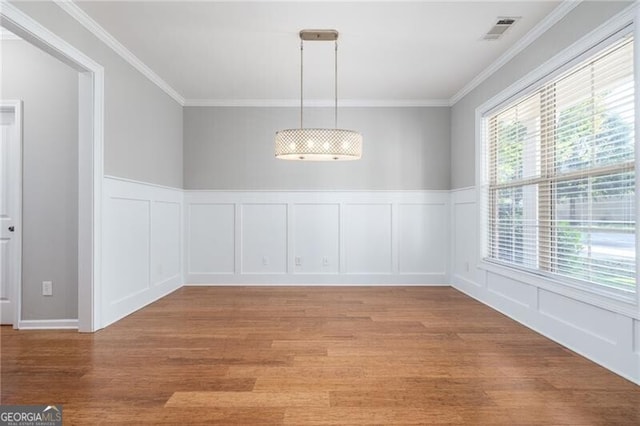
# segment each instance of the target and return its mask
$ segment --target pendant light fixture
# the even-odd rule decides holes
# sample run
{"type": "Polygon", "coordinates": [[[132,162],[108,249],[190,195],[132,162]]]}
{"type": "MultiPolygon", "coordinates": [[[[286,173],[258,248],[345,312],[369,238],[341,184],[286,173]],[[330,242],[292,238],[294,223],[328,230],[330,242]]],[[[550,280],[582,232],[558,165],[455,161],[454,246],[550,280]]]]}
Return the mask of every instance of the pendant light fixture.
{"type": "Polygon", "coordinates": [[[345,160],[356,160],[361,158],[362,152],[362,134],[352,130],[338,129],[338,100],[337,67],[338,32],[334,30],[302,30],[299,34],[301,39],[300,50],[300,128],[276,131],[275,142],[275,152],[276,158],[287,160],[324,161],[345,160]],[[335,41],[335,79],[334,128],[303,128],[303,110],[304,106],[303,93],[303,49],[304,41],[335,41]]]}

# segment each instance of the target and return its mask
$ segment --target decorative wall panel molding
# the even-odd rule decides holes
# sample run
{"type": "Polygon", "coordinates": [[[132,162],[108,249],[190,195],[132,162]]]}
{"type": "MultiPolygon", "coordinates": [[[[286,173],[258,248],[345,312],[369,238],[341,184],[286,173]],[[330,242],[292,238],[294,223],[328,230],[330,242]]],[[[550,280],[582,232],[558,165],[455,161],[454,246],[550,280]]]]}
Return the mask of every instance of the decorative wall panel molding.
{"type": "Polygon", "coordinates": [[[188,206],[185,219],[186,223],[187,246],[186,251],[193,254],[187,260],[187,270],[197,274],[209,273],[226,274],[235,274],[235,222],[236,210],[234,204],[202,204],[194,203],[188,206]],[[200,247],[207,247],[207,250],[201,250],[200,247]]]}
{"type": "Polygon", "coordinates": [[[504,268],[490,268],[483,266],[480,258],[478,237],[480,224],[478,219],[475,188],[451,192],[452,223],[451,227],[452,257],[451,283],[453,287],[475,298],[534,330],[628,379],[640,384],[640,323],[637,318],[639,311],[634,315],[614,306],[607,308],[604,304],[569,289],[564,289],[540,277],[525,278],[522,273],[514,273],[504,268]]]}
{"type": "Polygon", "coordinates": [[[294,274],[338,274],[340,270],[340,217],[341,207],[339,203],[331,204],[297,204],[293,207],[292,226],[292,250],[294,257],[294,274]]]}
{"type": "Polygon", "coordinates": [[[452,191],[185,191],[114,178],[104,178],[103,314],[104,327],[184,285],[450,285],[546,336],[640,385],[640,314],[613,307],[540,278],[530,279],[519,273],[501,268],[482,267],[479,251],[479,222],[474,188],[452,191]]]}
{"type": "Polygon", "coordinates": [[[185,191],[185,233],[187,237],[185,255],[185,284],[325,284],[448,285],[447,259],[448,247],[449,191],[185,191]]]}
{"type": "Polygon", "coordinates": [[[115,178],[105,178],[103,189],[103,263],[102,310],[103,326],[110,324],[182,286],[183,282],[182,254],[183,240],[182,236],[183,224],[183,190],[157,186],[115,178]]]}

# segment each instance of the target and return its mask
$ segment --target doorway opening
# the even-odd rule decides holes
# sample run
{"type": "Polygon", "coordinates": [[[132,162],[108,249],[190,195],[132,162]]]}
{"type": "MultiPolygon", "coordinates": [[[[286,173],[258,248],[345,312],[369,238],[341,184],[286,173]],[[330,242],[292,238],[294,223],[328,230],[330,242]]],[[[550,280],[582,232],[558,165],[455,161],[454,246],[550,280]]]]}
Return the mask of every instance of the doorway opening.
{"type": "MultiPolygon", "coordinates": [[[[0,25],[19,37],[70,66],[78,72],[78,325],[78,330],[84,332],[92,332],[102,328],[99,301],[101,278],[101,210],[103,167],[104,85],[104,71],[103,67],[11,4],[3,2],[0,6],[0,25]]],[[[16,308],[13,313],[13,323],[15,328],[21,328],[20,307],[20,283],[18,279],[11,290],[16,308]]]]}

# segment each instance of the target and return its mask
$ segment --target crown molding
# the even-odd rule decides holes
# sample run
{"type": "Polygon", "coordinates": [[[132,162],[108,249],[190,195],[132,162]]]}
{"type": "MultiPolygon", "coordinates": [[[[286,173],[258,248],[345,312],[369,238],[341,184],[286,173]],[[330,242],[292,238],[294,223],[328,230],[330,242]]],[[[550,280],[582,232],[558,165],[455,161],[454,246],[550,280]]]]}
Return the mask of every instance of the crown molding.
{"type": "MultiPolygon", "coordinates": [[[[183,106],[198,107],[300,107],[300,99],[247,99],[243,100],[231,99],[186,99],[183,106]]],[[[450,107],[449,99],[418,99],[414,100],[392,99],[379,99],[375,100],[367,99],[344,99],[338,101],[338,106],[342,108],[349,107],[450,107]]],[[[334,107],[336,101],[332,99],[308,99],[304,101],[304,107],[334,107]]]]}
{"type": "MultiPolygon", "coordinates": [[[[71,0],[53,0],[57,5],[113,50],[126,61],[171,97],[182,106],[219,107],[297,107],[301,104],[298,99],[186,99],[130,51],[71,0]]],[[[449,99],[418,99],[414,100],[398,99],[377,99],[373,100],[359,99],[347,99],[339,101],[339,107],[447,107],[452,106],[483,82],[570,12],[584,0],[563,0],[561,4],[557,7],[490,65],[449,99]]],[[[312,107],[334,107],[334,100],[316,99],[305,100],[305,106],[312,107]]]]}
{"type": "Polygon", "coordinates": [[[450,99],[450,105],[453,105],[478,86],[537,39],[583,1],[584,0],[563,0],[563,2],[559,5],[544,18],[489,66],[468,83],[450,99]]]}
{"type": "Polygon", "coordinates": [[[184,105],[185,100],[183,96],[174,89],[166,82],[107,31],[71,0],[53,0],[57,5],[113,50],[127,62],[181,105],[184,105]]]}
{"type": "Polygon", "coordinates": [[[21,40],[23,39],[8,30],[4,28],[0,27],[0,40],[4,41],[21,40]]]}

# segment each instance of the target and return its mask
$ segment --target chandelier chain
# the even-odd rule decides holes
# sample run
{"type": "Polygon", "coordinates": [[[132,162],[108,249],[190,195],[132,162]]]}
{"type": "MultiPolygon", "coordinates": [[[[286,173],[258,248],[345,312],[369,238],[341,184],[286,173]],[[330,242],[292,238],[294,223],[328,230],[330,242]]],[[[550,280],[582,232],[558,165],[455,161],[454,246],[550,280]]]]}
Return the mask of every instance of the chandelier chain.
{"type": "MultiPolygon", "coordinates": [[[[338,129],[338,44],[336,40],[334,43],[334,127],[338,129]]],[[[304,107],[303,103],[304,85],[304,59],[303,55],[304,47],[304,41],[301,40],[300,47],[300,128],[303,129],[303,121],[304,117],[303,112],[304,107]]]]}
{"type": "Polygon", "coordinates": [[[334,48],[335,54],[334,61],[335,69],[334,76],[335,92],[334,115],[334,126],[337,130],[338,126],[338,44],[336,39],[335,44],[335,50],[334,48]]]}
{"type": "Polygon", "coordinates": [[[303,45],[304,43],[301,39],[300,46],[300,100],[300,128],[303,129],[303,87],[304,89],[303,82],[303,64],[304,66],[303,59],[303,45]]]}

